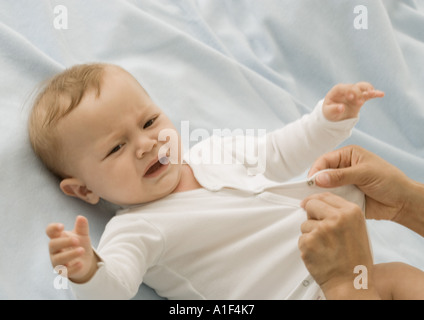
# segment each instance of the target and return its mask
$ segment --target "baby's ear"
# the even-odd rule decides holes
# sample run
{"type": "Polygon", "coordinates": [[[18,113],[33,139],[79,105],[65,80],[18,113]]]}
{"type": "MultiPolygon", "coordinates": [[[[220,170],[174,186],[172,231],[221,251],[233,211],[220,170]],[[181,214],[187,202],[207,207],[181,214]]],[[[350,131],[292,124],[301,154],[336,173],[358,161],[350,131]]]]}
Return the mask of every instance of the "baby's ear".
{"type": "Polygon", "coordinates": [[[93,205],[98,203],[100,199],[100,198],[85,186],[79,179],[73,178],[66,178],[61,181],[60,186],[61,189],[66,195],[76,197],[81,199],[88,203],[93,204],[93,205]]]}

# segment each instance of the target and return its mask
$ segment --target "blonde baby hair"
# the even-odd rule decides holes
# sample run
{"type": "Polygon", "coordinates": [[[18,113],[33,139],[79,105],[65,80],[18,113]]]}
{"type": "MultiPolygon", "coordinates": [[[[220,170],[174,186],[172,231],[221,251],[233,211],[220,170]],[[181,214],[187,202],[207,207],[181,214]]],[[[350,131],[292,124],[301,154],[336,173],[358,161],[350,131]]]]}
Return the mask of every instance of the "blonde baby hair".
{"type": "Polygon", "coordinates": [[[65,178],[69,176],[66,173],[65,161],[59,137],[56,131],[56,126],[59,120],[64,117],[77,107],[85,94],[93,89],[97,97],[100,96],[101,84],[103,72],[107,64],[99,63],[93,63],[91,64],[81,64],[73,66],[54,76],[50,79],[46,81],[35,98],[29,118],[28,126],[30,142],[35,153],[50,171],[60,178],[65,178]]]}

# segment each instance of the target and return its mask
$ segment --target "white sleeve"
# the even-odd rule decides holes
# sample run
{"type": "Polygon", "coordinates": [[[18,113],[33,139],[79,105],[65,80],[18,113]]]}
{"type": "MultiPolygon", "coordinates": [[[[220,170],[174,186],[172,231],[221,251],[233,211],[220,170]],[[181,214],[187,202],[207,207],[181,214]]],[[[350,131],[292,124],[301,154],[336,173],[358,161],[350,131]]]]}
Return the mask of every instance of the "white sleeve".
{"type": "Polygon", "coordinates": [[[83,284],[70,283],[70,286],[77,299],[130,299],[135,296],[143,280],[143,277],[149,267],[155,264],[163,249],[163,240],[157,229],[143,219],[137,214],[123,214],[118,217],[114,217],[107,226],[103,234],[96,252],[102,261],[98,263],[98,269],[93,277],[87,282],[83,284]]]}
{"type": "Polygon", "coordinates": [[[266,135],[266,139],[259,139],[259,157],[264,158],[263,162],[265,166],[263,173],[268,179],[280,181],[285,181],[295,177],[305,172],[314,161],[320,156],[334,149],[342,142],[350,136],[354,126],[360,118],[356,118],[335,122],[330,121],[325,118],[322,112],[323,99],[321,100],[310,114],[306,114],[302,118],[266,135]],[[263,146],[261,153],[261,142],[263,146]]]}
{"type": "Polygon", "coordinates": [[[127,289],[125,285],[111,273],[108,270],[105,266],[105,263],[102,261],[98,263],[98,269],[93,277],[86,283],[81,284],[70,282],[70,286],[72,291],[74,295],[77,299],[86,300],[116,300],[120,299],[125,300],[131,299],[135,295],[132,291],[127,289]]]}

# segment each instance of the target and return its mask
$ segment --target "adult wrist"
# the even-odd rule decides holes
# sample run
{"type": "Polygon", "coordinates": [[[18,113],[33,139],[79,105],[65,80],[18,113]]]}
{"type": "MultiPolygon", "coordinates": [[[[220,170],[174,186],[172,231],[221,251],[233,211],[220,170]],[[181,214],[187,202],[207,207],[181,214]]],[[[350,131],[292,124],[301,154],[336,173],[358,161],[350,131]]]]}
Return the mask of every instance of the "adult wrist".
{"type": "Polygon", "coordinates": [[[404,207],[400,213],[400,214],[395,217],[394,221],[403,225],[411,229],[419,234],[424,237],[424,184],[419,183],[411,180],[410,187],[406,189],[407,191],[407,198],[404,207]]]}
{"type": "Polygon", "coordinates": [[[338,283],[337,285],[325,286],[321,287],[327,300],[381,300],[381,298],[377,291],[374,287],[372,283],[368,284],[366,288],[361,287],[356,289],[353,281],[345,281],[347,282],[338,283]]]}

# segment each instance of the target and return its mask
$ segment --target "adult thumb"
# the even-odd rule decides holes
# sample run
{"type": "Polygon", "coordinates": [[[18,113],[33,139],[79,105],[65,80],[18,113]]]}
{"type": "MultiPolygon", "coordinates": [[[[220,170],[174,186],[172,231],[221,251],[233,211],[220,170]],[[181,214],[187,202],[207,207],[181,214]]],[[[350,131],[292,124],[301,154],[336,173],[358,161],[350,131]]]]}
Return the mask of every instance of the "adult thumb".
{"type": "Polygon", "coordinates": [[[75,233],[82,236],[88,236],[89,234],[89,227],[88,220],[83,216],[77,216],[75,223],[74,230],[75,233]]]}
{"type": "Polygon", "coordinates": [[[344,168],[328,170],[321,172],[317,173],[315,180],[316,184],[321,187],[326,188],[332,188],[341,186],[345,185],[356,184],[355,177],[355,173],[351,166],[348,168],[344,168]]]}

